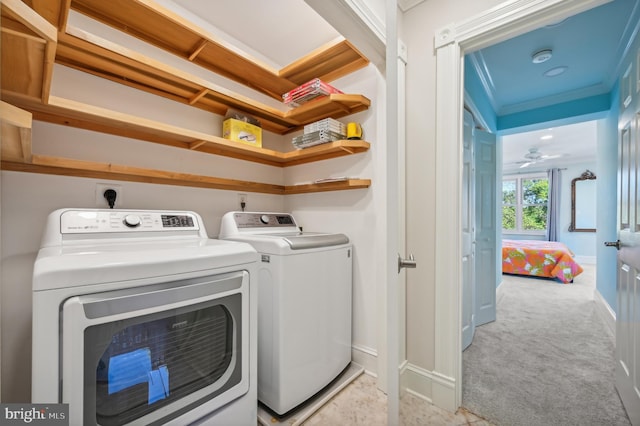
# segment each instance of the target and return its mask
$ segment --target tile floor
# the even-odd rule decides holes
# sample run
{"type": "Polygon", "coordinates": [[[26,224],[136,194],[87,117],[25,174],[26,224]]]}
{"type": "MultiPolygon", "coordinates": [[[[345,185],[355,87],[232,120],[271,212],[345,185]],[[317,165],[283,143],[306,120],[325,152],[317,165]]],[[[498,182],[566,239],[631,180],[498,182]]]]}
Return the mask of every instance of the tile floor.
{"type": "MultiPolygon", "coordinates": [[[[333,398],[321,409],[302,424],[306,426],[387,426],[387,408],[386,395],[376,387],[376,379],[368,374],[362,374],[333,398]]],[[[464,425],[491,426],[490,423],[462,409],[455,414],[440,409],[407,393],[402,399],[401,426],[460,426],[464,425]]]]}

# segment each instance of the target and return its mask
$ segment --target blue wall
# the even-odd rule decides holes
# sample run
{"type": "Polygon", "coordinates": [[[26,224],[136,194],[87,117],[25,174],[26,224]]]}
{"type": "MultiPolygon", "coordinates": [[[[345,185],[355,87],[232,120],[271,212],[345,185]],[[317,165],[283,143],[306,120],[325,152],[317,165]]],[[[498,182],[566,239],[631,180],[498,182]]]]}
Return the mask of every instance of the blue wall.
{"type": "Polygon", "coordinates": [[[596,240],[597,262],[597,281],[596,288],[614,312],[617,312],[617,295],[616,291],[617,269],[617,255],[616,250],[604,246],[604,241],[615,241],[617,237],[617,217],[617,160],[618,118],[618,106],[619,100],[617,84],[613,91],[611,112],[607,118],[599,123],[598,130],[599,135],[597,148],[598,164],[596,171],[597,181],[597,233],[596,240]]]}
{"type": "Polygon", "coordinates": [[[579,116],[579,121],[589,121],[604,118],[608,113],[610,106],[610,94],[601,94],[603,95],[594,96],[557,104],[541,108],[534,109],[522,112],[499,116],[497,119],[497,131],[502,132],[514,129],[520,129],[529,125],[543,123],[550,125],[547,123],[556,123],[569,124],[579,116]]]}
{"type": "MultiPolygon", "coordinates": [[[[600,177],[597,172],[597,166],[594,162],[567,166],[566,170],[562,170],[561,175],[561,185],[562,187],[560,199],[560,227],[558,240],[567,245],[573,252],[576,256],[589,257],[593,262],[596,257],[596,244],[597,238],[596,233],[590,232],[570,232],[568,231],[571,220],[571,181],[583,174],[586,170],[590,170],[596,174],[596,186],[597,181],[600,177]]],[[[593,196],[593,204],[597,219],[597,189],[593,196]]]]}

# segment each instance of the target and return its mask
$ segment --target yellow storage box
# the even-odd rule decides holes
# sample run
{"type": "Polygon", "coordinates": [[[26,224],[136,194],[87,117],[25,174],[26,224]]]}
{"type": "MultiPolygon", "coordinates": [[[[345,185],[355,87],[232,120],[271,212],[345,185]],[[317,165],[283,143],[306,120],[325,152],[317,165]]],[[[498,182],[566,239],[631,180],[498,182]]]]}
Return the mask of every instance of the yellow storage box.
{"type": "Polygon", "coordinates": [[[223,123],[223,138],[247,144],[253,146],[258,147],[262,147],[262,129],[257,126],[241,120],[230,118],[226,118],[223,123]]]}

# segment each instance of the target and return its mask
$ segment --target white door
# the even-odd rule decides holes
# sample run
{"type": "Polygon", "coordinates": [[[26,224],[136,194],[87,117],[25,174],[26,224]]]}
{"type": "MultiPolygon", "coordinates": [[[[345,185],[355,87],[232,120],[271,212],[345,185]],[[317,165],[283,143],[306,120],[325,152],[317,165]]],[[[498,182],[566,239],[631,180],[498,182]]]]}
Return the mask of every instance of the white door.
{"type": "Polygon", "coordinates": [[[474,133],[475,205],[475,273],[474,308],[474,325],[479,326],[494,321],[496,317],[496,288],[498,275],[500,270],[501,256],[499,252],[499,243],[501,228],[498,221],[498,189],[496,152],[497,154],[496,138],[494,134],[476,129],[474,133]]]}
{"type": "Polygon", "coordinates": [[[475,259],[474,255],[475,197],[473,140],[474,136],[474,121],[471,113],[464,109],[463,116],[463,153],[462,198],[461,202],[462,218],[462,350],[466,349],[472,342],[475,329],[474,316],[475,292],[475,259]]]}
{"type": "Polygon", "coordinates": [[[615,375],[616,387],[633,425],[640,425],[640,213],[639,178],[640,168],[638,163],[640,151],[640,111],[636,111],[635,117],[623,129],[620,134],[618,176],[618,246],[617,265],[618,269],[616,335],[616,371],[615,375]]]}
{"type": "Polygon", "coordinates": [[[497,150],[495,135],[476,129],[472,115],[465,109],[463,117],[463,149],[462,228],[462,349],[463,351],[472,343],[475,327],[496,320],[496,292],[498,252],[497,191],[496,154],[497,150]]]}
{"type": "Polygon", "coordinates": [[[401,245],[400,231],[404,234],[404,220],[400,218],[401,210],[399,206],[404,199],[404,179],[400,179],[400,170],[404,170],[404,143],[404,109],[399,106],[404,103],[404,69],[404,64],[400,59],[399,45],[397,35],[397,5],[395,0],[387,0],[385,4],[386,8],[385,30],[386,36],[386,59],[385,63],[386,91],[386,158],[387,178],[386,213],[387,217],[386,228],[387,237],[386,314],[387,319],[386,364],[387,424],[398,425],[400,421],[400,364],[404,357],[404,321],[399,318],[404,318],[404,300],[400,298],[404,293],[400,287],[399,268],[400,252],[404,256],[404,249],[401,245]]]}

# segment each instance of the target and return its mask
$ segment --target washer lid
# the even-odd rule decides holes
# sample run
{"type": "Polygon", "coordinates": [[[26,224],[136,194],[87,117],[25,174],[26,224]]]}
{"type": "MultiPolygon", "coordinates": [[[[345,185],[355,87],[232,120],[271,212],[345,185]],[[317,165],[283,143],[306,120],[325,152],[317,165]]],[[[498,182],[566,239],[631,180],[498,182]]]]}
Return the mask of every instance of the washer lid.
{"type": "Polygon", "coordinates": [[[349,238],[343,234],[305,234],[303,233],[296,236],[286,236],[282,237],[285,242],[287,242],[292,250],[297,250],[333,246],[349,243],[349,238]]]}

